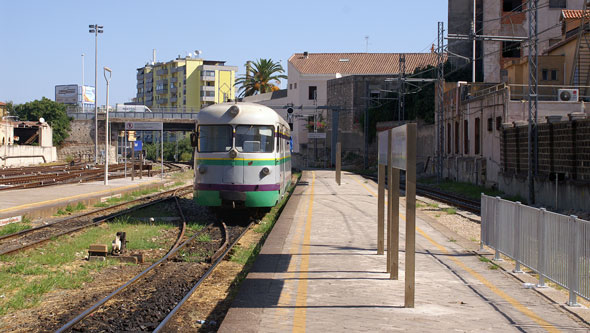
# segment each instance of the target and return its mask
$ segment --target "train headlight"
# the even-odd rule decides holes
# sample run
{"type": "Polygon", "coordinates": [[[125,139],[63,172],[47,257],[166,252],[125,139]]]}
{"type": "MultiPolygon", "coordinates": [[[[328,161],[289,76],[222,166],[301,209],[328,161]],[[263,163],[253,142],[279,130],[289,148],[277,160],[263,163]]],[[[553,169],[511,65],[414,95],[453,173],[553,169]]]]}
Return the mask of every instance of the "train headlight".
{"type": "Polygon", "coordinates": [[[201,174],[203,174],[207,171],[207,167],[204,165],[200,165],[198,168],[198,172],[201,174]]]}
{"type": "Polygon", "coordinates": [[[232,159],[237,157],[237,151],[235,149],[231,149],[229,152],[230,159],[231,157],[232,159]]]}
{"type": "Polygon", "coordinates": [[[264,167],[261,171],[261,173],[265,176],[269,175],[270,173],[270,169],[268,167],[264,167]]]}
{"type": "Polygon", "coordinates": [[[232,105],[228,110],[229,114],[233,117],[237,116],[239,114],[240,110],[238,106],[236,105],[232,105]]]}

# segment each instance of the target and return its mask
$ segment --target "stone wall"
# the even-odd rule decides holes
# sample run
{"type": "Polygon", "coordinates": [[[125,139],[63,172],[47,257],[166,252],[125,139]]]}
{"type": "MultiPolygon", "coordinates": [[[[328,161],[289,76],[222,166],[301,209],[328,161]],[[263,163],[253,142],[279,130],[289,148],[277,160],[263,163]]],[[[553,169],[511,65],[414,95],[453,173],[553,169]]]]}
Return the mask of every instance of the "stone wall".
{"type": "MultiPolygon", "coordinates": [[[[538,178],[554,178],[555,173],[561,174],[562,178],[579,181],[590,181],[590,120],[579,120],[544,123],[538,125],[538,178]]],[[[506,174],[515,174],[526,175],[528,171],[528,125],[524,125],[504,129],[501,140],[501,154],[502,172],[506,174]]]]}

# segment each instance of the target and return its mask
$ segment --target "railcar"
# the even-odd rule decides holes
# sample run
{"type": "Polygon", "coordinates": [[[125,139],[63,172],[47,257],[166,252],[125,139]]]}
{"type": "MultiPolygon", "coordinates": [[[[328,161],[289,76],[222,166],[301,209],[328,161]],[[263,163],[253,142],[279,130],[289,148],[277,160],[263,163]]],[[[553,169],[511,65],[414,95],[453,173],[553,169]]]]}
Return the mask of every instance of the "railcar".
{"type": "Polygon", "coordinates": [[[291,142],[289,124],[272,109],[259,104],[238,102],[217,104],[201,109],[197,117],[197,132],[191,137],[195,148],[195,172],[194,195],[197,204],[204,206],[241,208],[252,207],[273,207],[287,190],[291,181],[291,142]]]}

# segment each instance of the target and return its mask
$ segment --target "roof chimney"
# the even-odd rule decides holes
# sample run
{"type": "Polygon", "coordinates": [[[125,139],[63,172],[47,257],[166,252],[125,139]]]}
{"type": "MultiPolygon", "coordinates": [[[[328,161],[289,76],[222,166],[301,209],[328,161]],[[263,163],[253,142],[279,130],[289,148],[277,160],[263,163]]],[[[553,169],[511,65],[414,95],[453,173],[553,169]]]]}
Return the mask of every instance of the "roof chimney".
{"type": "Polygon", "coordinates": [[[307,59],[308,57],[308,53],[309,52],[305,51],[303,53],[304,58],[307,59]]]}

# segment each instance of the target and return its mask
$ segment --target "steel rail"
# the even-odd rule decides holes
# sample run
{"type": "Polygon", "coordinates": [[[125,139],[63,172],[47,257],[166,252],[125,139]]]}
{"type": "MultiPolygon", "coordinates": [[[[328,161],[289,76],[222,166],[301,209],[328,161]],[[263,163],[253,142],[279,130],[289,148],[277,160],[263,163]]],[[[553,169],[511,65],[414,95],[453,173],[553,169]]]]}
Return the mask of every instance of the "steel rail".
{"type": "Polygon", "coordinates": [[[54,237],[58,237],[67,234],[75,232],[79,230],[98,225],[106,221],[133,211],[171,199],[172,197],[176,198],[177,193],[182,192],[183,194],[190,193],[192,185],[188,185],[180,188],[154,194],[153,194],[129,201],[121,203],[89,212],[80,214],[56,221],[51,223],[11,234],[5,235],[0,237],[0,240],[4,240],[20,236],[63,223],[87,216],[99,214],[103,212],[115,209],[142,201],[149,200],[151,201],[137,205],[109,215],[105,218],[92,221],[85,225],[72,228],[56,234],[52,235],[48,238],[41,239],[21,247],[9,250],[4,250],[0,251],[0,255],[4,255],[20,251],[34,246],[47,241],[54,237]],[[173,195],[163,198],[156,198],[163,196],[171,194],[173,195]]]}
{"type": "Polygon", "coordinates": [[[204,228],[197,232],[192,236],[180,245],[174,248],[159,260],[134,277],[101,300],[90,307],[57,330],[56,333],[64,332],[74,326],[106,303],[131,285],[136,282],[146,274],[158,266],[195,239],[198,236],[204,232],[207,228],[214,223],[210,223],[204,228]]]}
{"type": "Polygon", "coordinates": [[[242,232],[232,243],[231,245],[226,248],[222,255],[221,255],[213,262],[211,266],[207,271],[184,297],[170,312],[160,323],[154,330],[153,333],[156,333],[161,331],[182,306],[214,270],[223,259],[245,234],[255,222],[251,222],[242,232]]]}

